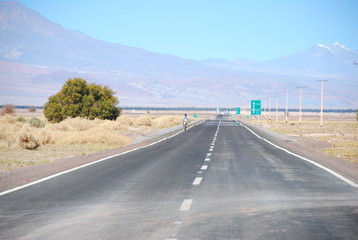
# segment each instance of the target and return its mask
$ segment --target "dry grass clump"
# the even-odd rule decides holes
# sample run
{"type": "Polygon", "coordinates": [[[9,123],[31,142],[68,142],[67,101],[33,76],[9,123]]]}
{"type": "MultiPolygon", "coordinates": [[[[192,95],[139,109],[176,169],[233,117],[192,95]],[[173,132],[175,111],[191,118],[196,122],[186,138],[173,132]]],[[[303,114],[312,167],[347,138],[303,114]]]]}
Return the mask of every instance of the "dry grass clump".
{"type": "Polygon", "coordinates": [[[148,126],[148,127],[152,126],[152,118],[150,116],[146,115],[142,115],[140,116],[134,120],[134,126],[148,126]]]}
{"type": "Polygon", "coordinates": [[[110,145],[123,146],[128,144],[132,141],[128,137],[114,133],[111,131],[100,127],[97,127],[82,131],[58,131],[53,134],[53,137],[56,143],[61,144],[103,144],[110,145]]]}
{"type": "Polygon", "coordinates": [[[182,124],[182,117],[177,115],[168,115],[164,116],[160,116],[152,121],[154,122],[152,123],[155,128],[160,129],[165,128],[169,128],[178,125],[182,124]]]}
{"type": "Polygon", "coordinates": [[[26,131],[21,133],[20,134],[18,139],[18,143],[21,148],[31,150],[37,149],[40,145],[40,140],[32,134],[26,131]]]}
{"type": "Polygon", "coordinates": [[[132,118],[128,116],[122,115],[118,117],[116,121],[117,122],[122,126],[132,126],[134,123],[132,118]]]}

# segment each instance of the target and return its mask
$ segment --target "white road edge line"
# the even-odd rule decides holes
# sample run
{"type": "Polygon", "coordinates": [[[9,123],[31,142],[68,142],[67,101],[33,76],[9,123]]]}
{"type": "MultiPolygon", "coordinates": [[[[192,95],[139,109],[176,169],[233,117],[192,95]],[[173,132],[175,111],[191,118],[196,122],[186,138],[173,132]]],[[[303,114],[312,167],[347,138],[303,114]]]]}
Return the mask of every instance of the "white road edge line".
{"type": "MultiPolygon", "coordinates": [[[[92,165],[108,160],[112,158],[127,154],[128,153],[132,152],[152,146],[166,140],[174,137],[182,133],[184,131],[180,131],[178,132],[165,138],[161,139],[157,141],[141,147],[136,148],[117,154],[106,157],[90,163],[83,165],[55,174],[49,176],[30,183],[20,186],[1,192],[0,191],[0,196],[2,196],[31,186],[48,180],[67,173],[92,165]]],[[[187,129],[189,129],[200,124],[204,122],[205,121],[200,121],[198,124],[189,126],[187,129]]]]}
{"type": "Polygon", "coordinates": [[[240,124],[243,126],[247,129],[257,137],[265,141],[275,147],[292,155],[310,163],[324,170],[338,178],[343,181],[354,187],[358,187],[358,184],[337,173],[332,170],[317,163],[312,160],[306,158],[294,153],[290,152],[290,151],[275,144],[260,136],[253,131],[248,127],[246,125],[240,124]]]}
{"type": "Polygon", "coordinates": [[[185,199],[182,203],[181,207],[180,207],[179,211],[186,211],[190,210],[192,202],[193,202],[193,199],[185,199]]]}

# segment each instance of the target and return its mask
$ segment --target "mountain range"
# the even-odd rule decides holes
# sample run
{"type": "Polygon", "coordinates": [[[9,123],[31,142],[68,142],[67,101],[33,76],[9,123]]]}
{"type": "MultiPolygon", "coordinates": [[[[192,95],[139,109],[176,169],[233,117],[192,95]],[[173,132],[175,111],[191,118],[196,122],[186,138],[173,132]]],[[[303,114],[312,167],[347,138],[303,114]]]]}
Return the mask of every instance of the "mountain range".
{"type": "Polygon", "coordinates": [[[320,84],[315,80],[324,78],[330,80],[325,87],[325,105],[331,108],[358,108],[357,92],[358,88],[358,66],[353,63],[358,60],[358,51],[350,49],[337,42],[327,46],[318,44],[302,52],[281,57],[270,61],[262,62],[246,59],[225,60],[221,59],[208,59],[197,61],[180,58],[172,55],[150,52],[143,49],[107,42],[90,37],[80,32],[66,29],[17,2],[0,2],[0,104],[41,105],[45,103],[48,97],[56,93],[68,78],[81,77],[91,82],[107,85],[116,91],[122,106],[220,106],[225,107],[248,106],[251,99],[265,99],[269,96],[279,96],[283,103],[284,90],[291,90],[290,106],[294,107],[298,106],[298,95],[297,86],[305,86],[303,107],[319,108],[319,92],[320,84]]]}

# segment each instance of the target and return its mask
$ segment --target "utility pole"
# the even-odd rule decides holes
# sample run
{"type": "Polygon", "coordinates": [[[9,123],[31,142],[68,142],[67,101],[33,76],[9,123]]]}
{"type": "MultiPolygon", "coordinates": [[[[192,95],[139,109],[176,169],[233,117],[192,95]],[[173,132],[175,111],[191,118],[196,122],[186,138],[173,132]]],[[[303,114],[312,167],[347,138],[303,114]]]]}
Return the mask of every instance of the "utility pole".
{"type": "Polygon", "coordinates": [[[320,125],[322,128],[323,124],[323,94],[324,82],[330,81],[326,79],[322,79],[320,80],[316,80],[320,82],[321,82],[321,103],[320,118],[320,125]]]}
{"type": "Polygon", "coordinates": [[[278,122],[278,96],[276,96],[276,122],[278,122]]]}
{"type": "Polygon", "coordinates": [[[288,93],[291,91],[284,91],[286,94],[286,109],[285,113],[286,117],[285,115],[286,118],[285,119],[287,124],[288,120],[288,93]]]}
{"type": "Polygon", "coordinates": [[[300,89],[300,98],[299,113],[299,123],[303,122],[302,121],[301,115],[302,113],[302,88],[306,88],[302,86],[303,87],[295,87],[300,89]]]}
{"type": "Polygon", "coordinates": [[[269,105],[268,110],[269,114],[268,118],[269,116],[269,122],[271,119],[271,98],[269,95],[268,100],[269,104],[268,102],[269,105]]]}

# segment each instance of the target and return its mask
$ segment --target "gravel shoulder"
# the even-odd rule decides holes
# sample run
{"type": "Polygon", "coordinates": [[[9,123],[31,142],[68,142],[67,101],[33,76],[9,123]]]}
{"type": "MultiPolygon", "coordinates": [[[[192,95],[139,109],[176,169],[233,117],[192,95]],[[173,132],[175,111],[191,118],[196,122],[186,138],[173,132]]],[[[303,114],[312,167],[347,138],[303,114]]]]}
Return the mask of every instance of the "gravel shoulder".
{"type": "Polygon", "coordinates": [[[273,143],[294,153],[311,160],[324,166],[347,178],[356,183],[358,183],[358,164],[347,161],[343,159],[327,155],[327,154],[320,152],[320,150],[329,146],[327,143],[317,140],[305,137],[296,137],[279,134],[261,126],[255,125],[245,122],[243,124],[262,137],[273,143]]]}

